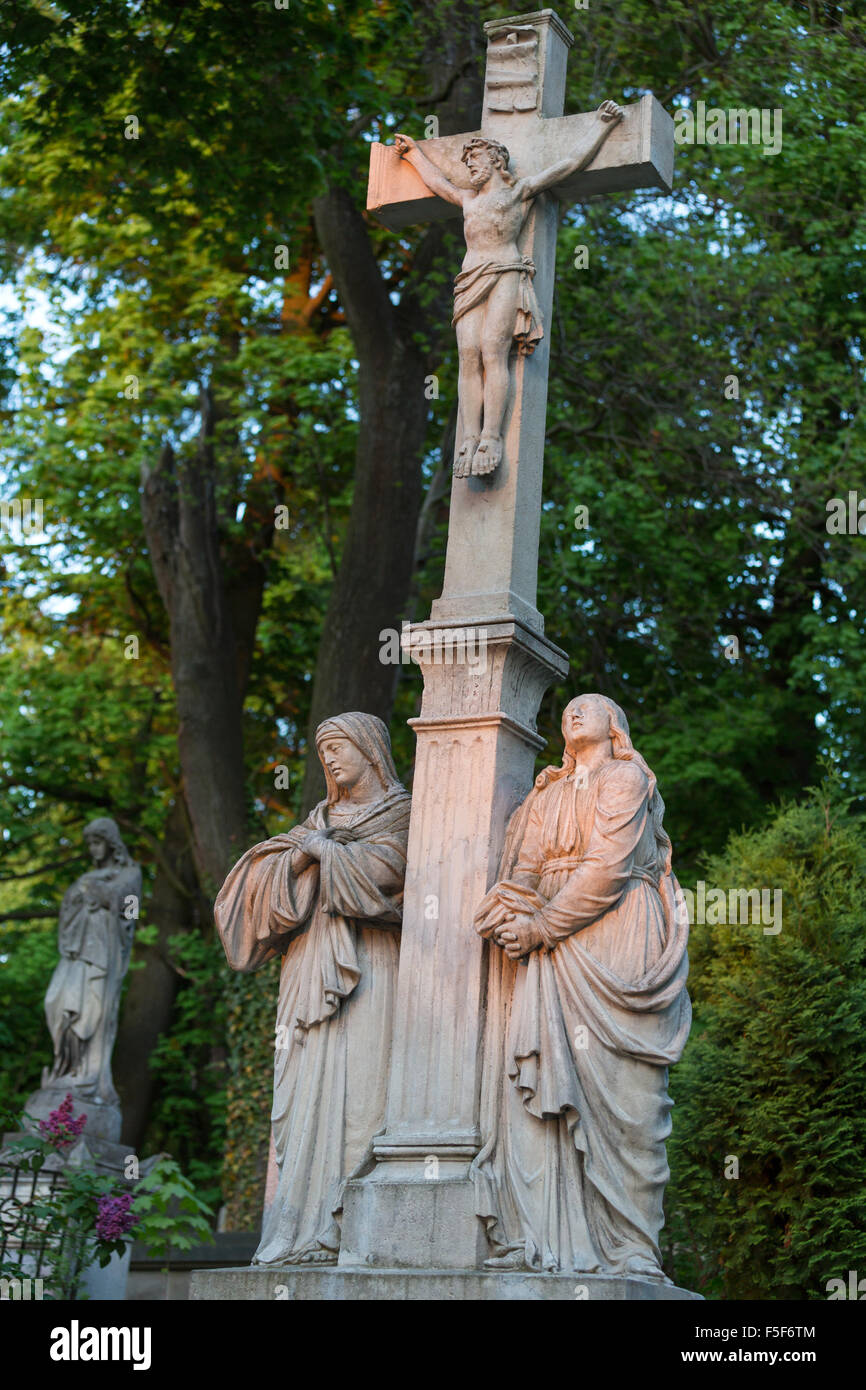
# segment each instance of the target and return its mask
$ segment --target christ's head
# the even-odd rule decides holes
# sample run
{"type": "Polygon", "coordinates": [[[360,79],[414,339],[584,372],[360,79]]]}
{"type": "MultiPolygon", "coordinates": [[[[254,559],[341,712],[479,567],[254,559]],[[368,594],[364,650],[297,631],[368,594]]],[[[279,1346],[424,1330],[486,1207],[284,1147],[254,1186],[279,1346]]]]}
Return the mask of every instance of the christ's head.
{"type": "Polygon", "coordinates": [[[497,174],[508,186],[514,185],[514,179],[508,170],[509,154],[507,148],[497,142],[481,137],[475,137],[464,145],[461,160],[468,168],[471,187],[477,190],[483,187],[497,174]]]}

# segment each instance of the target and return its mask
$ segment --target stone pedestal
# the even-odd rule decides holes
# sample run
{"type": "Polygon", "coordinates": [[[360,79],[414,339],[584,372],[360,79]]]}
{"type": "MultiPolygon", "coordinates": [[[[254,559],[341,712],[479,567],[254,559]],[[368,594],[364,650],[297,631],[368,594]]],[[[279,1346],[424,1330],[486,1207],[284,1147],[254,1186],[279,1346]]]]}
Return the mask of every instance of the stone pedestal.
{"type": "Polygon", "coordinates": [[[545,687],[568,672],[567,656],[535,630],[514,616],[481,615],[475,623],[432,621],[411,628],[411,645],[425,676],[421,715],[412,722],[418,738],[409,842],[395,1028],[385,1131],[374,1142],[374,1171],[348,1185],[344,1202],[340,1265],[422,1269],[477,1269],[488,1253],[482,1224],[476,1215],[469,1166],[480,1146],[478,1115],[487,946],[472,928],[473,915],[497,871],[508,817],[532,785],[535,756],[544,745],[534,724],[545,687]]]}
{"type": "Polygon", "coordinates": [[[87,1119],[85,1131],[88,1138],[103,1140],[116,1145],[120,1139],[122,1119],[119,1103],[113,1104],[91,1098],[83,1098],[72,1085],[62,1080],[45,1084],[30,1096],[24,1108],[30,1120],[25,1122],[24,1127],[27,1132],[38,1134],[38,1121],[47,1119],[52,1112],[58,1109],[69,1093],[73,1096],[75,1117],[86,1114],[87,1119]]]}
{"type": "Polygon", "coordinates": [[[319,1268],[303,1270],[293,1266],[280,1269],[231,1269],[196,1271],[191,1278],[190,1299],[201,1301],[317,1301],[321,1300],[394,1301],[636,1301],[644,1302],[703,1301],[701,1295],[653,1280],[574,1274],[546,1274],[452,1270],[319,1268]]]}

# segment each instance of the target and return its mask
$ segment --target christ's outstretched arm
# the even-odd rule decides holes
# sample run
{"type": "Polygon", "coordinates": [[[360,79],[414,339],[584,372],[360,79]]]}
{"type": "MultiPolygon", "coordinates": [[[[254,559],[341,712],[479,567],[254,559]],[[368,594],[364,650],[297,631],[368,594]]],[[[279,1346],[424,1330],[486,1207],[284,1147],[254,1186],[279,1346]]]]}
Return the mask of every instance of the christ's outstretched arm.
{"type": "Polygon", "coordinates": [[[594,134],[590,143],[572,157],[565,159],[534,175],[521,180],[521,188],[524,198],[529,199],[546,190],[555,186],[571,175],[590,165],[613,129],[623,118],[623,110],[612,101],[604,101],[597,112],[601,122],[601,128],[594,134]]]}
{"type": "Polygon", "coordinates": [[[403,134],[396,134],[394,140],[395,146],[400,154],[414,167],[429,189],[447,201],[462,207],[465,191],[452,184],[449,180],[427,157],[412,138],[403,134]]]}

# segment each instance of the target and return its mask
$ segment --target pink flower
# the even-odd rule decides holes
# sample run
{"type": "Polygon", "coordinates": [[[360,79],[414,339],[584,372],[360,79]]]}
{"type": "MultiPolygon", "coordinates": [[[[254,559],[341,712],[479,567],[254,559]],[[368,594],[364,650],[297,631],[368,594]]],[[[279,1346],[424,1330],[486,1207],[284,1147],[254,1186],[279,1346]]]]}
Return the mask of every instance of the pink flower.
{"type": "Polygon", "coordinates": [[[133,1199],[132,1193],[123,1193],[116,1196],[104,1195],[99,1197],[97,1203],[98,1212],[95,1227],[97,1235],[104,1240],[117,1240],[127,1234],[136,1224],[136,1219],[131,1210],[133,1199]]]}
{"type": "Polygon", "coordinates": [[[85,1127],[87,1118],[86,1112],[74,1119],[72,1114],[74,1102],[71,1093],[67,1093],[66,1097],[59,1107],[50,1113],[47,1120],[40,1120],[38,1126],[40,1134],[51,1146],[58,1150],[62,1150],[70,1146],[80,1135],[85,1127]]]}

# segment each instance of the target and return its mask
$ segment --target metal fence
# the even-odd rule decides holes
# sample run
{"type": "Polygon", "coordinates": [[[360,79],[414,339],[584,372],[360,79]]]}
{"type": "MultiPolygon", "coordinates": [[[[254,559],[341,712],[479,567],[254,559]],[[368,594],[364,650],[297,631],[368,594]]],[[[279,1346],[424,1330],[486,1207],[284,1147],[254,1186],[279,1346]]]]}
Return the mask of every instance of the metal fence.
{"type": "Polygon", "coordinates": [[[44,1287],[55,1297],[73,1296],[81,1270],[81,1246],[73,1227],[58,1218],[60,1190],[66,1182],[63,1172],[41,1170],[34,1171],[14,1163],[0,1161],[0,1294],[3,1299],[33,1296],[30,1290],[36,1285],[40,1298],[44,1287]]]}

